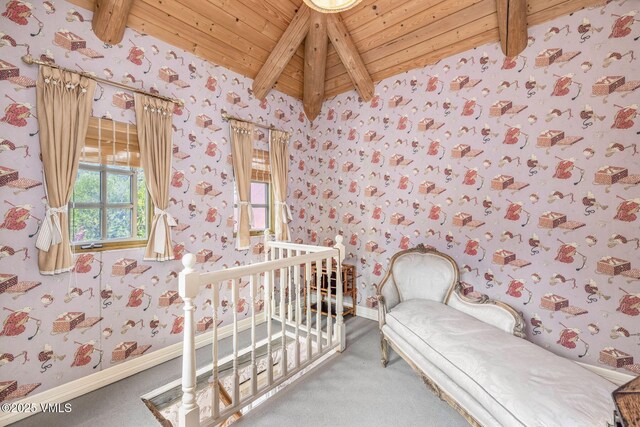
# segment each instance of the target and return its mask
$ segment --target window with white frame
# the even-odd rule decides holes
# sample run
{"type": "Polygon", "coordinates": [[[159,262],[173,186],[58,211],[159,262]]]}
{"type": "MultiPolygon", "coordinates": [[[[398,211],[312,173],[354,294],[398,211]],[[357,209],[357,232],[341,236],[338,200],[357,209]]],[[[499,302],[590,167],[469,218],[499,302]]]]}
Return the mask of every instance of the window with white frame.
{"type": "MultiPolygon", "coordinates": [[[[254,148],[253,153],[252,161],[250,202],[252,207],[253,220],[250,225],[251,229],[251,234],[256,235],[261,234],[266,230],[272,230],[273,199],[270,178],[270,174],[269,151],[254,148]]],[[[237,191],[234,185],[234,233],[237,233],[238,215],[238,204],[237,191]]]]}

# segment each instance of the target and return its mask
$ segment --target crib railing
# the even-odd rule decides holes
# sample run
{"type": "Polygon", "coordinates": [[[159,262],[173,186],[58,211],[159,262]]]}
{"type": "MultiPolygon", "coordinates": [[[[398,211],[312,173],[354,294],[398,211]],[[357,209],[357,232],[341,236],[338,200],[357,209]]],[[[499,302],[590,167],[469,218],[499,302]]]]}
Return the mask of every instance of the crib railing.
{"type": "Polygon", "coordinates": [[[343,299],[340,267],[345,255],[342,236],[337,235],[335,247],[323,247],[271,241],[265,232],[265,262],[208,272],[194,272],[195,258],[192,254],[185,255],[182,260],[184,268],[179,277],[179,292],[184,302],[184,323],[182,381],[182,401],[179,413],[179,427],[201,426],[200,408],[196,400],[196,373],[194,299],[202,290],[212,297],[212,345],[213,359],[212,370],[211,417],[205,421],[207,425],[217,425],[282,385],[332,351],[343,352],[346,342],[343,315],[343,299]],[[218,310],[220,306],[220,286],[230,285],[232,318],[232,359],[231,390],[225,390],[219,378],[218,335],[218,310]],[[249,287],[250,332],[251,342],[247,348],[239,349],[238,307],[240,287],[249,287]],[[266,327],[266,364],[260,385],[256,356],[256,345],[265,341],[257,336],[258,296],[262,288],[266,327]],[[250,353],[250,382],[242,397],[238,363],[238,353],[250,353]],[[274,374],[273,340],[280,340],[279,373],[274,374]],[[315,307],[312,306],[311,281],[316,282],[315,307]],[[323,277],[323,266],[327,272],[332,272],[332,265],[336,266],[337,274],[323,277]],[[288,347],[293,339],[293,361],[289,361],[288,347]],[[304,289],[308,297],[305,302],[301,296],[304,289]],[[323,300],[328,302],[323,313],[323,300]],[[227,404],[221,405],[221,396],[227,404]],[[315,265],[315,277],[311,273],[315,265]]]}

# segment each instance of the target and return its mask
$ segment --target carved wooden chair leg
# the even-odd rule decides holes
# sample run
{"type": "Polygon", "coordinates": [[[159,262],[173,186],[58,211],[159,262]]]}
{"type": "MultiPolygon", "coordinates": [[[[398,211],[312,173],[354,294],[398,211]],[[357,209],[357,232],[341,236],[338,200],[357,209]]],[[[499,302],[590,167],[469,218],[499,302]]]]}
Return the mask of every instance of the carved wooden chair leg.
{"type": "Polygon", "coordinates": [[[386,367],[388,363],[389,356],[389,352],[388,343],[382,334],[381,335],[380,341],[381,353],[381,362],[383,367],[386,367]]]}
{"type": "Polygon", "coordinates": [[[445,400],[443,396],[439,387],[434,383],[426,376],[424,374],[420,374],[421,377],[426,386],[439,398],[444,401],[445,400]]]}

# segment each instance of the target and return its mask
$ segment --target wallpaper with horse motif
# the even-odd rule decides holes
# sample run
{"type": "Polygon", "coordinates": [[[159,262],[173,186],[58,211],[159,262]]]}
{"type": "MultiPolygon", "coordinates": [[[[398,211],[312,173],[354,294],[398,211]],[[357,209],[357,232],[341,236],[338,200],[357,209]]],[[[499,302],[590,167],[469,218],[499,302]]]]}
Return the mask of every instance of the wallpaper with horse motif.
{"type": "Polygon", "coordinates": [[[343,232],[352,259],[358,267],[358,304],[375,307],[374,286],[382,277],[392,254],[422,242],[454,256],[460,267],[464,290],[470,297],[482,293],[510,304],[525,314],[529,340],[568,358],[631,374],[640,374],[640,187],[640,119],[637,108],[640,101],[640,26],[637,1],[613,1],[529,29],[529,46],[520,56],[505,59],[495,42],[377,83],[373,101],[363,103],[353,91],[326,102],[321,115],[312,125],[309,146],[301,146],[297,168],[302,173],[291,189],[298,226],[295,231],[306,239],[317,243],[343,232]]]}
{"type": "MultiPolygon", "coordinates": [[[[128,30],[121,44],[112,46],[101,43],[91,31],[91,13],[63,1],[30,3],[12,0],[2,2],[0,27],[0,255],[0,401],[39,392],[146,354],[182,340],[183,315],[176,274],[183,268],[180,260],[162,263],[143,261],[143,249],[77,254],[74,273],[51,277],[38,275],[35,241],[44,212],[42,178],[34,84],[38,67],[25,65],[20,58],[24,54],[148,90],[183,99],[186,106],[174,109],[174,151],[169,210],[179,223],[173,230],[174,250],[179,260],[184,253],[197,253],[197,269],[213,269],[261,260],[258,242],[252,251],[235,251],[233,232],[233,186],[227,123],[221,120],[221,111],[293,131],[292,142],[304,138],[308,125],[300,102],[273,90],[263,102],[253,99],[250,80],[157,40],[128,30]]],[[[109,85],[97,84],[93,114],[135,124],[132,95],[109,85]]],[[[211,297],[202,292],[197,301],[196,319],[198,333],[212,329],[211,297]]],[[[229,288],[223,286],[219,316],[222,325],[230,324],[232,311],[229,288]]],[[[242,289],[238,309],[240,319],[249,318],[249,287],[242,289]]],[[[268,131],[259,128],[255,135],[256,145],[266,145],[268,131]]],[[[256,307],[261,310],[262,296],[256,307]]],[[[178,378],[179,371],[169,375],[178,378]]]]}

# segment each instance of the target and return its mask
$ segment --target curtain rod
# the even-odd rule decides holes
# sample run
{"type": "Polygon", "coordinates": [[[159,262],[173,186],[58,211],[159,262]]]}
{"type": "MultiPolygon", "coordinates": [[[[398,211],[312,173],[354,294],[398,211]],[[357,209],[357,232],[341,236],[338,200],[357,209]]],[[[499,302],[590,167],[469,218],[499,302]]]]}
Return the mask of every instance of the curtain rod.
{"type": "Polygon", "coordinates": [[[275,128],[274,124],[269,126],[263,124],[251,121],[241,118],[234,116],[232,116],[227,113],[224,112],[220,115],[222,115],[223,120],[227,121],[232,120],[240,121],[241,122],[249,123],[262,128],[270,130],[278,130],[287,134],[287,136],[291,136],[290,132],[275,128]]]}
{"type": "Polygon", "coordinates": [[[35,59],[30,55],[25,55],[21,57],[23,62],[29,65],[37,64],[39,65],[43,65],[58,69],[62,71],[66,71],[75,73],[96,81],[137,93],[171,102],[182,107],[184,104],[183,100],[164,96],[152,93],[130,86],[117,82],[98,77],[86,72],[75,70],[35,59]]]}

